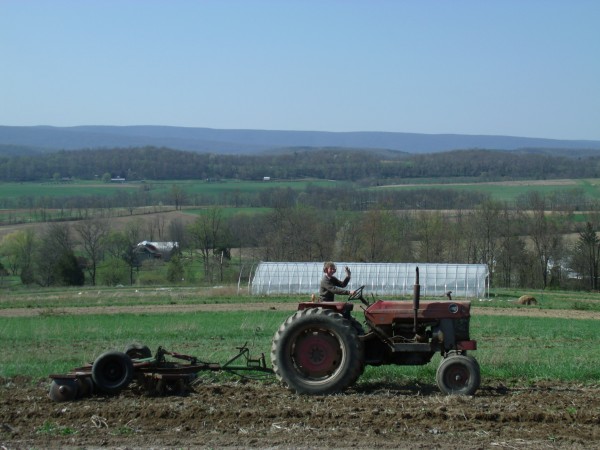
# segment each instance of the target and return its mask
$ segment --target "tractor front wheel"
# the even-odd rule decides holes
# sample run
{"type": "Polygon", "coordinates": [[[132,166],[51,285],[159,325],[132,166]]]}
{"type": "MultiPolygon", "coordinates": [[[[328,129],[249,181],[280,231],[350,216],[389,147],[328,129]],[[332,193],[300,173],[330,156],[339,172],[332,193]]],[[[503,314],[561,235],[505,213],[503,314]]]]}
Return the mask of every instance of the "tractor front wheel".
{"type": "Polygon", "coordinates": [[[277,378],[298,394],[324,395],[339,392],[355,382],[360,375],[364,366],[364,353],[363,346],[352,323],[335,311],[319,308],[310,308],[296,313],[283,323],[274,336],[271,352],[271,359],[274,372],[277,378]]]}
{"type": "Polygon", "coordinates": [[[473,357],[465,355],[454,355],[443,359],[437,370],[436,377],[437,384],[441,392],[446,394],[463,395],[473,395],[479,387],[480,383],[480,368],[478,363],[473,357]]]}

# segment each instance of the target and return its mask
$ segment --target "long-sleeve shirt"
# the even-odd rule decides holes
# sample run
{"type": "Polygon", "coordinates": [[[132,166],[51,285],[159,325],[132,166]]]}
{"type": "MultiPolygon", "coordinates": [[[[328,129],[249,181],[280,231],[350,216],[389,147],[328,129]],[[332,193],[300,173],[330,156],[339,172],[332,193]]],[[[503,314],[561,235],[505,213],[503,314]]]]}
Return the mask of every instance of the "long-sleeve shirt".
{"type": "Polygon", "coordinates": [[[334,301],[334,294],[346,295],[350,295],[350,290],[344,289],[348,284],[350,280],[350,276],[346,276],[346,277],[342,282],[334,276],[330,278],[324,275],[322,279],[320,284],[319,295],[320,301],[334,301]]]}

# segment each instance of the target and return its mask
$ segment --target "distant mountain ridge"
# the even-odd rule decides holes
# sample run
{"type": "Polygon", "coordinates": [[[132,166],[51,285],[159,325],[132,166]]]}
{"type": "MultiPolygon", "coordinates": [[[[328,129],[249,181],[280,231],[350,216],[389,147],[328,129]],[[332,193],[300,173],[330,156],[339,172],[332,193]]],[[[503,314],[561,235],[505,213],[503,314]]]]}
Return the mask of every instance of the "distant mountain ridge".
{"type": "Polygon", "coordinates": [[[0,147],[25,149],[32,153],[65,150],[151,146],[203,153],[236,154],[253,154],[294,147],[327,147],[395,150],[410,153],[432,153],[463,149],[482,149],[511,151],[529,149],[557,149],[564,153],[570,150],[600,152],[600,141],[590,140],[558,140],[554,139],[488,135],[428,134],[393,132],[333,132],[311,131],[247,130],[157,126],[86,126],[64,127],[38,126],[0,126],[0,147]]]}

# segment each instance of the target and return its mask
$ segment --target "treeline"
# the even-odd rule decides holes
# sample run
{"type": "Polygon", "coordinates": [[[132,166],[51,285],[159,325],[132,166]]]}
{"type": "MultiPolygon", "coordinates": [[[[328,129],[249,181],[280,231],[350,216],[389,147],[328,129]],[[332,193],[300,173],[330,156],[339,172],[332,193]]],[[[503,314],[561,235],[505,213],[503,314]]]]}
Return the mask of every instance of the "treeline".
{"type": "Polygon", "coordinates": [[[275,179],[289,179],[310,178],[359,181],[367,185],[375,185],[383,181],[392,182],[418,178],[466,178],[476,181],[489,181],[509,179],[591,178],[600,176],[600,156],[572,158],[544,154],[485,150],[466,150],[416,155],[400,152],[373,150],[353,150],[334,148],[308,149],[303,148],[274,154],[264,154],[259,156],[239,155],[201,154],[163,148],[146,147],[67,151],[33,156],[0,156],[0,181],[39,181],[59,178],[101,179],[107,174],[113,177],[123,177],[129,181],[142,180],[224,179],[257,180],[266,176],[275,179]]]}
{"type": "Polygon", "coordinates": [[[160,214],[149,220],[132,220],[124,227],[116,227],[107,219],[81,220],[73,225],[50,223],[44,232],[36,234],[29,228],[7,235],[0,243],[0,255],[6,271],[21,278],[23,283],[47,286],[59,284],[124,284],[199,282],[239,282],[243,264],[249,267],[260,261],[321,261],[325,260],[377,262],[467,263],[486,264],[491,272],[490,281],[492,287],[559,288],[599,289],[600,241],[596,231],[600,225],[600,213],[589,214],[587,224],[576,224],[567,212],[547,213],[547,200],[533,192],[523,202],[523,209],[510,209],[502,202],[486,201],[473,210],[453,213],[372,210],[355,214],[304,206],[278,207],[265,214],[238,214],[227,217],[219,207],[210,208],[187,225],[178,218],[169,221],[160,214]],[[141,267],[156,260],[141,262],[134,249],[142,240],[178,242],[181,253],[171,259],[163,273],[165,278],[142,279],[141,267]],[[576,239],[566,239],[570,233],[576,239]]]}
{"type": "MultiPolygon", "coordinates": [[[[472,191],[423,189],[411,190],[359,189],[352,187],[322,187],[311,185],[302,190],[278,187],[265,189],[258,192],[245,192],[241,190],[226,191],[213,195],[186,191],[185,186],[173,184],[169,190],[155,189],[152,183],[145,183],[133,192],[118,190],[112,195],[74,195],[62,197],[39,195],[27,195],[14,198],[0,198],[0,208],[5,209],[25,210],[36,216],[36,221],[53,221],[73,218],[82,219],[98,213],[116,208],[132,210],[136,208],[153,208],[157,205],[171,205],[175,208],[216,206],[265,208],[303,206],[327,210],[352,211],[361,211],[375,208],[382,209],[466,209],[473,208],[490,197],[486,194],[472,191]]],[[[562,206],[572,209],[586,200],[582,195],[576,202],[572,197],[553,205],[557,210],[562,206]]],[[[16,214],[12,220],[10,214],[6,214],[0,219],[0,223],[17,223],[16,214]]]]}

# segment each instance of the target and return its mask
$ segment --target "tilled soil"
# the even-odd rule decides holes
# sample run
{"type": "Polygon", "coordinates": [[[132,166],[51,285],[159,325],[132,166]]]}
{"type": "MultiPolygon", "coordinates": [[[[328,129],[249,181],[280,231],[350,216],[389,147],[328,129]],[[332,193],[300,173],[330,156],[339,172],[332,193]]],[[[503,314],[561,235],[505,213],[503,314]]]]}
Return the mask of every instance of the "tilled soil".
{"type": "Polygon", "coordinates": [[[417,386],[358,384],[344,393],[331,396],[298,396],[273,382],[201,382],[194,385],[192,391],[183,396],[151,396],[133,387],[113,397],[94,396],[73,402],[55,403],[47,397],[48,380],[0,379],[0,449],[40,448],[253,448],[286,449],[306,448],[497,449],[583,449],[600,448],[600,386],[542,384],[517,388],[485,383],[474,397],[442,396],[434,385],[425,384],[417,386]]]}

